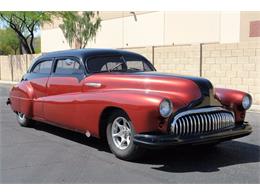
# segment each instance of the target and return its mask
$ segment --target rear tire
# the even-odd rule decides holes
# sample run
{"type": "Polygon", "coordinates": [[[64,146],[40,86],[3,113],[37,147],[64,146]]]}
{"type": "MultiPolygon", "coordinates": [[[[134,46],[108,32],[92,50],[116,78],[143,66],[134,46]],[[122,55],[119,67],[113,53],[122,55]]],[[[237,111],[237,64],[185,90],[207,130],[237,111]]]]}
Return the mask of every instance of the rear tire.
{"type": "Polygon", "coordinates": [[[20,112],[17,112],[17,120],[20,125],[24,127],[29,127],[33,124],[33,120],[32,120],[25,116],[26,115],[20,112]]]}
{"type": "Polygon", "coordinates": [[[145,149],[141,148],[133,143],[133,139],[135,132],[132,124],[129,118],[126,113],[120,110],[117,110],[110,116],[108,122],[106,132],[107,141],[111,151],[112,151],[115,156],[121,159],[131,161],[138,159],[143,153],[145,149]]]}

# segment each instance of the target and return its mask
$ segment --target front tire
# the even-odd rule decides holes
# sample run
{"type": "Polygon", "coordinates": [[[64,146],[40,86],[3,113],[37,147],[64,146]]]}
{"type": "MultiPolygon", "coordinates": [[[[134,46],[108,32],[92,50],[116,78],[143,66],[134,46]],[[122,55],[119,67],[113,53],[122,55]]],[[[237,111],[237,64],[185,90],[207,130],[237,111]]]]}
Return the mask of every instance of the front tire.
{"type": "Polygon", "coordinates": [[[120,110],[113,112],[108,121],[106,132],[107,141],[111,151],[112,151],[115,156],[121,159],[126,160],[132,161],[138,159],[136,158],[140,157],[144,150],[138,146],[133,143],[133,139],[135,132],[132,124],[129,118],[126,113],[120,110]]]}
{"type": "Polygon", "coordinates": [[[17,113],[17,120],[20,125],[24,127],[30,127],[32,125],[33,121],[27,117],[26,117],[24,113],[18,112],[17,113]]]}

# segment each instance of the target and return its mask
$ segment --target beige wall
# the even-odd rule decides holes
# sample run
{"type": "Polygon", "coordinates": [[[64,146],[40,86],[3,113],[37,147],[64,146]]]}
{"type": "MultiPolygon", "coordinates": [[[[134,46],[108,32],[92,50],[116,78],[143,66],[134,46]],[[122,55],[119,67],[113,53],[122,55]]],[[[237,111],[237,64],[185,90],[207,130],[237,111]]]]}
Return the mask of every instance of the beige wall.
{"type": "MultiPolygon", "coordinates": [[[[107,13],[100,12],[104,20],[101,22],[101,28],[97,34],[95,41],[89,43],[87,47],[111,48],[134,47],[157,45],[162,45],[185,44],[189,43],[193,44],[198,43],[208,43],[213,42],[226,43],[239,42],[241,37],[240,32],[241,31],[246,34],[245,30],[248,26],[246,21],[253,18],[257,18],[260,12],[242,12],[240,15],[240,11],[235,12],[213,11],[206,12],[204,11],[200,12],[196,11],[191,12],[175,11],[170,12],[142,12],[137,14],[137,20],[136,22],[132,14],[123,14],[123,12],[107,13]],[[242,16],[243,20],[239,21],[242,16]],[[106,19],[106,15],[110,17],[106,19]]],[[[42,27],[41,42],[43,52],[68,49],[70,48],[59,27],[58,27],[62,20],[58,20],[53,23],[44,24],[42,27]]]]}
{"type": "Polygon", "coordinates": [[[165,44],[169,44],[176,43],[174,44],[193,43],[198,43],[205,42],[203,43],[212,42],[239,42],[239,26],[240,12],[219,12],[215,11],[207,12],[188,12],[165,12],[165,44]]]}
{"type": "Polygon", "coordinates": [[[252,21],[260,21],[260,14],[259,10],[258,12],[254,11],[256,12],[241,12],[240,29],[240,41],[260,41],[260,37],[249,37],[250,23],[252,21]]]}
{"type": "Polygon", "coordinates": [[[32,55],[25,55],[7,56],[0,56],[0,80],[5,81],[20,81],[22,77],[26,72],[31,63],[34,59],[40,55],[41,54],[34,54],[32,55]]]}
{"type": "Polygon", "coordinates": [[[68,43],[63,34],[62,30],[59,28],[52,28],[54,29],[50,29],[42,30],[41,33],[41,50],[42,52],[46,52],[62,50],[70,49],[70,47],[68,43]]]}

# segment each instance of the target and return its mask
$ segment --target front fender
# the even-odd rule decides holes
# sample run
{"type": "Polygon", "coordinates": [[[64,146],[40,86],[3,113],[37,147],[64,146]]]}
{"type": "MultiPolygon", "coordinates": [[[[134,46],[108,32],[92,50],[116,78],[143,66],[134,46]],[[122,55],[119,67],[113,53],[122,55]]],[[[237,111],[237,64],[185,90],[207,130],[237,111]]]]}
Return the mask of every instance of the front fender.
{"type": "MultiPolygon", "coordinates": [[[[83,126],[79,126],[80,129],[85,129],[89,131],[94,135],[99,136],[99,121],[104,110],[109,107],[114,107],[119,108],[123,110],[127,113],[129,117],[132,122],[136,132],[139,133],[151,131],[160,129],[160,125],[162,118],[159,113],[159,103],[165,98],[158,95],[149,95],[141,93],[122,91],[115,92],[111,91],[95,93],[94,92],[88,93],[82,93],[77,96],[77,113],[84,113],[84,115],[80,116],[80,120],[87,122],[83,126]]],[[[82,123],[78,125],[83,125],[82,123]]]]}
{"type": "Polygon", "coordinates": [[[249,94],[238,90],[219,88],[215,88],[215,95],[218,100],[228,109],[234,112],[235,114],[236,122],[243,122],[245,118],[246,109],[245,111],[242,106],[242,101],[244,96],[249,94]]]}

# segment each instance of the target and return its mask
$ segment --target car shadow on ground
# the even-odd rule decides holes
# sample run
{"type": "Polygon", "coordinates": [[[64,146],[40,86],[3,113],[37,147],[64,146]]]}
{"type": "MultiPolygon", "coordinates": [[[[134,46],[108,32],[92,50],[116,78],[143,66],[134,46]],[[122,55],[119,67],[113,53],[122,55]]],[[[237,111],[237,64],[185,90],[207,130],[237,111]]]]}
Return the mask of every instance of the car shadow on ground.
{"type": "Polygon", "coordinates": [[[153,165],[152,168],[158,170],[166,172],[173,172],[177,173],[184,172],[217,172],[221,168],[234,165],[243,164],[249,163],[260,162],[260,146],[243,142],[237,141],[228,141],[219,144],[215,146],[202,146],[184,147],[161,150],[156,151],[148,153],[144,161],[140,162],[153,165]]]}
{"type": "Polygon", "coordinates": [[[72,131],[54,126],[47,124],[39,122],[35,122],[35,123],[33,126],[33,128],[37,130],[46,132],[75,142],[91,147],[95,148],[100,151],[110,152],[106,142],[102,140],[92,137],[89,138],[83,134],[78,132],[72,131]]]}
{"type": "MultiPolygon", "coordinates": [[[[260,162],[260,146],[239,141],[228,141],[215,146],[185,146],[172,148],[168,148],[157,150],[148,150],[142,158],[134,163],[144,164],[148,164],[153,169],[166,172],[174,172],[178,173],[191,172],[214,172],[218,171],[223,167],[241,164],[249,163],[260,162]]],[[[67,130],[53,126],[42,123],[37,122],[37,125],[35,125],[34,129],[50,133],[57,136],[82,144],[91,147],[95,148],[100,151],[104,151],[110,153],[108,146],[105,142],[98,139],[92,137],[88,138],[83,134],[67,130]]]]}

